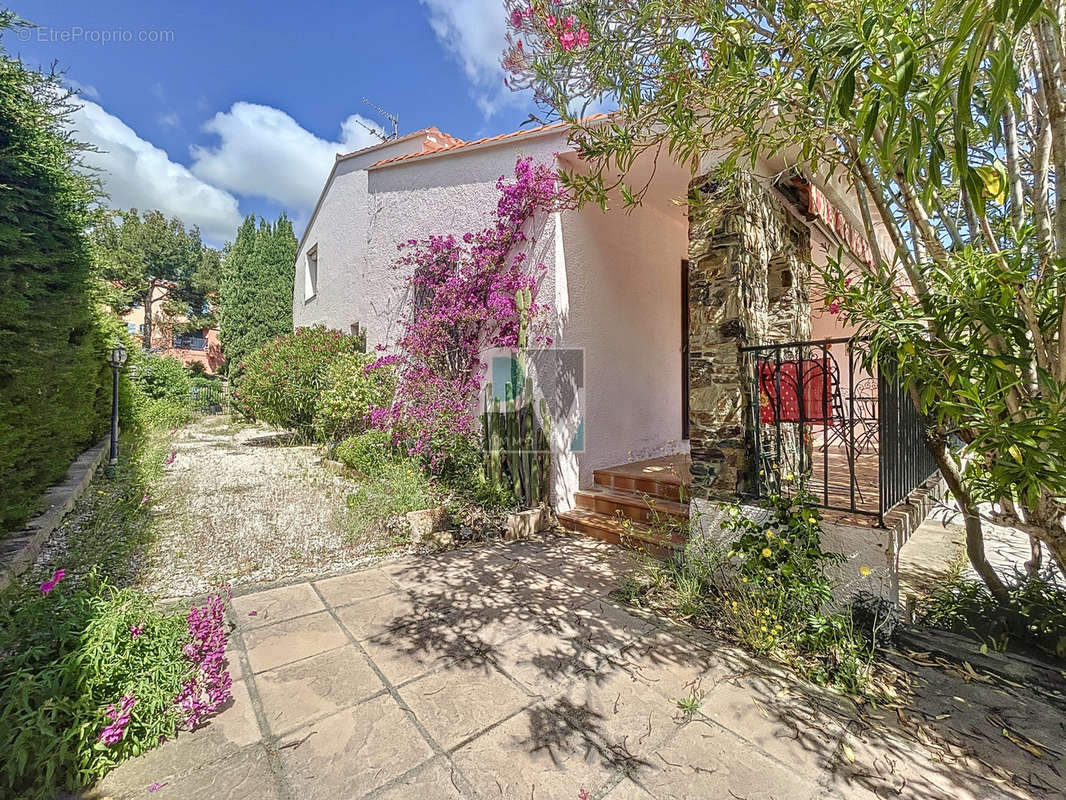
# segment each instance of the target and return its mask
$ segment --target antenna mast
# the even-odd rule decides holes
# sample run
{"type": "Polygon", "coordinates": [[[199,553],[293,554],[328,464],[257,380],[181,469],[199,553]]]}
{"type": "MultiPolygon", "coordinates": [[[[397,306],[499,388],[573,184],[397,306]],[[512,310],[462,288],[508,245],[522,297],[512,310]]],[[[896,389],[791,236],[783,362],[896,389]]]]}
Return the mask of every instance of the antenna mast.
{"type": "Polygon", "coordinates": [[[391,123],[392,127],[392,134],[380,137],[385,141],[398,138],[398,117],[386,111],[370,101],[366,97],[362,97],[363,102],[379,113],[383,117],[391,123]]]}

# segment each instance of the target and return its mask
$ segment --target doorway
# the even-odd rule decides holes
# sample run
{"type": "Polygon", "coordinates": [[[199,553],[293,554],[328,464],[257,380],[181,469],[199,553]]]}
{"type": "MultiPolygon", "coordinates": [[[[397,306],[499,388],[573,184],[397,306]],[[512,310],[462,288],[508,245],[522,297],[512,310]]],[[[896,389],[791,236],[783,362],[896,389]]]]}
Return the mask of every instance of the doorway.
{"type": "Polygon", "coordinates": [[[682,259],[681,264],[681,380],[681,424],[682,440],[688,440],[690,431],[689,419],[690,403],[689,393],[690,383],[689,354],[689,261],[682,259]]]}

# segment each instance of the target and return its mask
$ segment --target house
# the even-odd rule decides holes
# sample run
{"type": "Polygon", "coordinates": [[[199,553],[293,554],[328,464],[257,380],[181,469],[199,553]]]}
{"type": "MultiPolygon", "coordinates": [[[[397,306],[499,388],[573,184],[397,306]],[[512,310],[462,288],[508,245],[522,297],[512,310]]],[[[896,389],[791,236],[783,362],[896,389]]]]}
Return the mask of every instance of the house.
{"type": "MultiPolygon", "coordinates": [[[[183,315],[174,316],[164,313],[162,306],[168,292],[168,286],[162,282],[153,289],[151,348],[154,352],[176,358],[189,368],[199,363],[205,374],[215,375],[225,360],[220,346],[217,328],[208,328],[178,333],[176,329],[181,328],[188,318],[183,315]]],[[[137,300],[121,318],[132,337],[142,345],[146,329],[144,304],[137,300]]]]}
{"type": "MultiPolygon", "coordinates": [[[[869,261],[856,202],[845,188],[782,162],[760,162],[750,175],[729,184],[716,178],[712,152],[703,158],[699,179],[668,158],[642,157],[626,177],[631,186],[649,185],[641,205],[629,211],[588,206],[557,212],[531,232],[531,258],[548,266],[536,296],[551,307],[547,334],[580,365],[568,370],[581,409],[553,414],[551,499],[564,526],[614,541],[624,539],[660,551],[675,545],[645,525],[654,516],[692,517],[694,529],[714,535],[718,500],[750,499],[791,488],[802,477],[843,547],[886,579],[893,594],[895,557],[913,519],[897,509],[934,471],[921,445],[920,421],[900,404],[899,389],[864,367],[861,344],[826,308],[814,279],[815,267],[836,256],[857,271],[869,261]]],[[[365,332],[368,348],[394,346],[406,301],[403,271],[395,268],[397,243],[435,233],[458,233],[483,227],[496,203],[496,178],[511,173],[519,156],[579,170],[583,167],[562,123],[463,142],[431,128],[338,157],[298,247],[294,293],[294,324],[365,332]]]]}

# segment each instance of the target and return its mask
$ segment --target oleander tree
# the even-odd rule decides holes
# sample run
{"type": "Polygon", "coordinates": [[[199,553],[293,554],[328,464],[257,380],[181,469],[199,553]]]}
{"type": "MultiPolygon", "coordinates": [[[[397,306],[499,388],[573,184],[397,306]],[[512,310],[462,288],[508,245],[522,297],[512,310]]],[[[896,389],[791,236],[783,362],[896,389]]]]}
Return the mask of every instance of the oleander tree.
{"type": "Polygon", "coordinates": [[[895,366],[929,424],[929,444],[965,520],[969,560],[996,597],[1005,602],[1008,589],[984,556],[984,523],[989,519],[1025,530],[1034,545],[1029,571],[1039,568],[1043,546],[1062,569],[1066,564],[1066,218],[1066,4],[1063,0],[829,0],[825,2],[701,0],[507,0],[509,46],[502,59],[513,89],[531,89],[549,115],[568,121],[588,169],[561,176],[580,200],[603,203],[613,188],[629,203],[639,203],[647,184],[631,185],[625,179],[637,158],[648,153],[698,168],[701,154],[719,153],[722,171],[751,168],[759,157],[772,156],[816,177],[855,230],[865,232],[874,264],[858,275],[832,263],[824,275],[829,301],[873,339],[872,356],[895,366]],[[618,108],[606,121],[579,119],[591,99],[618,108]]]}

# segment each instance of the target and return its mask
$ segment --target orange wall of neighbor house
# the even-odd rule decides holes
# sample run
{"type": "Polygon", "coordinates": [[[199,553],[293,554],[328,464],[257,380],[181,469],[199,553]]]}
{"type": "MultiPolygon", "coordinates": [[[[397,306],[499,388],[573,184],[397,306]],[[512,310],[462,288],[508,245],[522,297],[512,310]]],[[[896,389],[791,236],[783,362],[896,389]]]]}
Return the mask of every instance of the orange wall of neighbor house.
{"type": "MultiPolygon", "coordinates": [[[[156,314],[154,321],[151,348],[160,354],[176,358],[186,366],[190,366],[194,363],[202,363],[205,373],[215,374],[225,361],[220,346],[217,329],[206,329],[207,349],[202,351],[172,347],[172,337],[166,330],[160,315],[156,314]]],[[[140,326],[145,322],[145,312],[143,305],[132,309],[120,317],[125,322],[140,326]]],[[[155,292],[154,306],[162,297],[165,291],[159,287],[155,292]]],[[[143,344],[143,335],[139,333],[131,333],[134,339],[143,344]]],[[[174,317],[170,322],[181,321],[182,317],[174,317]]]]}

